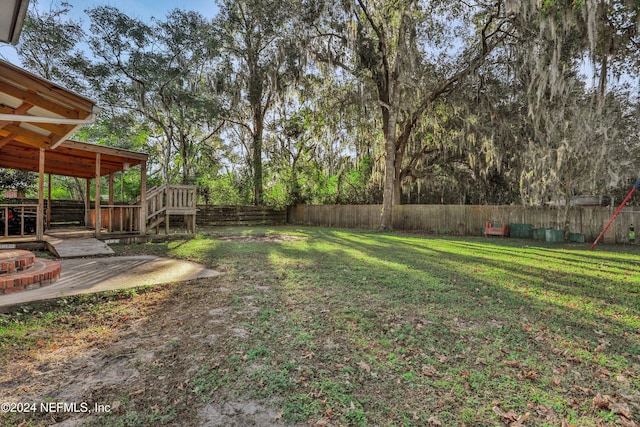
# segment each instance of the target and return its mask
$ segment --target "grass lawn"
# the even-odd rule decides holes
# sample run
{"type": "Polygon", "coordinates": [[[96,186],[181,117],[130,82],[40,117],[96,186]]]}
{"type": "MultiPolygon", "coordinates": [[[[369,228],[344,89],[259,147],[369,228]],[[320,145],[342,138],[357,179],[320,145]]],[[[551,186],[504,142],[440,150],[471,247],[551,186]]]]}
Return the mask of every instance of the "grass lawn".
{"type": "MultiPolygon", "coordinates": [[[[274,409],[277,423],[332,425],[423,425],[631,426],[640,424],[640,247],[602,247],[590,252],[587,245],[547,245],[519,239],[449,238],[317,228],[205,228],[192,240],[114,247],[119,254],[154,254],[198,261],[225,274],[196,282],[77,298],[29,307],[0,318],[0,400],[51,398],[50,389],[36,387],[43,363],[51,367],[57,350],[69,348],[60,369],[67,369],[89,352],[104,354],[137,334],[146,337],[131,362],[137,377],[117,387],[96,386],[75,399],[117,402],[115,412],[84,418],[86,425],[198,425],[205,409],[244,399],[274,409]]],[[[50,415],[0,414],[0,425],[49,425],[50,415]]],[[[59,414],[57,420],[68,418],[75,414],[59,414]]]]}

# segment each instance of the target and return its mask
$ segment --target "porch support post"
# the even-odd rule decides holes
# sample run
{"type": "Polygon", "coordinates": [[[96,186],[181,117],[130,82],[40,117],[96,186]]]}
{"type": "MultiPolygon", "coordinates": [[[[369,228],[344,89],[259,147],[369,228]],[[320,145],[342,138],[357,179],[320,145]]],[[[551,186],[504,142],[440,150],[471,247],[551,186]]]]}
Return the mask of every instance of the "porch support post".
{"type": "Polygon", "coordinates": [[[90,220],[90,200],[91,180],[90,178],[86,178],[85,199],[85,227],[89,227],[91,221],[90,220]]]}
{"type": "Polygon", "coordinates": [[[147,165],[145,160],[142,160],[140,166],[141,173],[140,180],[140,201],[141,205],[140,212],[140,235],[146,235],[146,231],[147,203],[146,198],[147,190],[146,185],[147,165]]]}
{"type": "Polygon", "coordinates": [[[101,153],[96,153],[96,159],[95,182],[95,236],[98,237],[100,236],[101,224],[100,195],[100,173],[101,153]]]}
{"type": "Polygon", "coordinates": [[[113,205],[114,203],[114,174],[112,171],[109,175],[109,202],[108,200],[109,205],[113,205]]]}
{"type": "Polygon", "coordinates": [[[48,193],[47,202],[46,223],[46,227],[48,230],[51,226],[51,210],[52,212],[51,203],[51,198],[52,190],[51,192],[52,179],[51,174],[48,174],[48,187],[47,185],[48,193]]]}
{"type": "Polygon", "coordinates": [[[108,201],[109,206],[108,211],[109,212],[108,219],[108,228],[109,232],[113,232],[114,228],[114,220],[113,216],[114,210],[113,206],[114,204],[114,172],[110,172],[108,178],[108,184],[109,188],[108,201]]]}
{"type": "Polygon", "coordinates": [[[45,158],[45,150],[40,148],[39,153],[39,173],[38,196],[38,200],[36,231],[36,241],[44,241],[44,231],[43,227],[44,223],[44,180],[45,158]]]}

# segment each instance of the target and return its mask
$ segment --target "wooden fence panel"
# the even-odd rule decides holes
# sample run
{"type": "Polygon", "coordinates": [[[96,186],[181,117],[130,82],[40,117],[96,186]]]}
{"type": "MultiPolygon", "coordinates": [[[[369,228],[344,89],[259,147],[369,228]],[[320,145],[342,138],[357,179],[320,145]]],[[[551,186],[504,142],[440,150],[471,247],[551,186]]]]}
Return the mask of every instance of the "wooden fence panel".
{"type": "MultiPolygon", "coordinates": [[[[504,224],[530,224],[535,228],[543,228],[564,229],[564,208],[548,207],[453,205],[400,205],[393,208],[393,228],[397,230],[409,230],[422,231],[433,234],[481,236],[486,221],[504,224]]],[[[288,208],[288,220],[289,224],[366,229],[376,229],[379,225],[382,205],[298,205],[288,208]]],[[[614,208],[604,207],[575,207],[570,211],[570,232],[585,234],[585,241],[593,241],[600,233],[614,212],[614,208]]],[[[604,237],[604,242],[628,243],[629,226],[634,223],[640,237],[640,211],[634,211],[632,207],[624,209],[604,237]]]]}
{"type": "MultiPolygon", "coordinates": [[[[84,215],[84,201],[66,200],[51,200],[51,223],[58,225],[84,225],[85,218],[84,215]]],[[[24,203],[29,203],[38,204],[38,199],[22,199],[20,200],[11,202],[24,203]]],[[[45,207],[48,202],[45,198],[45,207]]]]}
{"type": "Polygon", "coordinates": [[[199,205],[196,220],[197,226],[244,225],[284,225],[287,221],[287,212],[282,210],[275,210],[274,208],[261,206],[217,206],[199,205]]]}
{"type": "MultiPolygon", "coordinates": [[[[284,210],[276,210],[270,207],[256,206],[217,206],[199,205],[197,208],[197,224],[201,226],[216,225],[283,225],[287,223],[287,212],[284,210]]],[[[51,212],[52,216],[51,221],[53,225],[84,225],[84,201],[52,200],[51,212]]],[[[172,223],[183,223],[183,217],[179,215],[171,219],[172,223]]],[[[94,203],[91,203],[91,209],[95,209],[94,203]]],[[[28,202],[35,202],[29,199],[28,202]]]]}

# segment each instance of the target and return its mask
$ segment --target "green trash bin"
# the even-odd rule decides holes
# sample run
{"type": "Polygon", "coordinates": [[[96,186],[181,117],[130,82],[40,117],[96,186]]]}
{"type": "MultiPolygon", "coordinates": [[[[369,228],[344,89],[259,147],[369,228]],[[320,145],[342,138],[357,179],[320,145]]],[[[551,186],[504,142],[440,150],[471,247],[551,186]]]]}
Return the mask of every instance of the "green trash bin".
{"type": "Polygon", "coordinates": [[[585,243],[585,235],[581,233],[569,233],[568,241],[574,243],[585,243]]]}
{"type": "Polygon", "coordinates": [[[509,227],[510,233],[510,237],[517,238],[524,238],[528,239],[533,237],[533,229],[531,224],[510,224],[509,227]]]}
{"type": "Polygon", "coordinates": [[[532,230],[533,239],[535,240],[544,241],[546,240],[546,228],[538,228],[532,230]]]}
{"type": "Polygon", "coordinates": [[[545,231],[545,241],[547,242],[556,243],[563,242],[564,240],[564,233],[562,230],[548,229],[546,230],[545,231]]]}

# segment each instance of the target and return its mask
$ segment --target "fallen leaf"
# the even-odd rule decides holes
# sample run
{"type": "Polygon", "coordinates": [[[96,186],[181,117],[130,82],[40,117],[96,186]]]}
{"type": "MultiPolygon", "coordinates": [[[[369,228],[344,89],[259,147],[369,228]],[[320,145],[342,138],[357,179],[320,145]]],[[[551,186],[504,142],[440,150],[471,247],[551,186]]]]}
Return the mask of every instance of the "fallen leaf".
{"type": "Polygon", "coordinates": [[[593,392],[590,388],[582,387],[577,385],[573,385],[573,388],[576,390],[588,395],[592,394],[593,392]]]}
{"type": "Polygon", "coordinates": [[[521,371],[520,376],[527,379],[534,380],[538,378],[538,374],[534,371],[521,371]]]}
{"type": "Polygon", "coordinates": [[[626,418],[627,417],[620,417],[620,419],[619,419],[621,423],[624,427],[639,427],[640,425],[638,424],[634,421],[626,418]]]}
{"type": "Polygon", "coordinates": [[[609,404],[608,394],[603,396],[599,391],[594,398],[592,400],[593,406],[596,408],[608,408],[609,404]]]}
{"type": "Polygon", "coordinates": [[[518,420],[518,416],[517,415],[513,410],[509,410],[508,412],[503,411],[502,409],[495,405],[492,409],[494,413],[495,413],[505,419],[512,422],[516,422],[518,420]]]}
{"type": "Polygon", "coordinates": [[[422,374],[426,376],[431,377],[437,374],[437,371],[435,367],[428,365],[423,365],[422,368],[422,374]]]}
{"type": "Polygon", "coordinates": [[[434,427],[441,427],[442,425],[442,424],[436,417],[432,416],[427,421],[428,425],[434,427]]]}
{"type": "Polygon", "coordinates": [[[596,352],[601,352],[605,350],[606,349],[606,345],[607,344],[603,343],[599,345],[593,350],[596,352]]]}
{"type": "Polygon", "coordinates": [[[620,415],[628,419],[631,419],[632,417],[629,406],[625,402],[618,400],[613,400],[612,398],[609,404],[609,409],[616,414],[620,415]]]}
{"type": "Polygon", "coordinates": [[[366,371],[368,373],[372,372],[371,371],[370,365],[363,361],[362,361],[358,363],[358,367],[362,370],[366,371]]]}
{"type": "Polygon", "coordinates": [[[617,381],[624,384],[629,384],[629,380],[623,375],[618,375],[616,378],[617,381]]]}
{"type": "Polygon", "coordinates": [[[525,426],[524,422],[528,421],[530,417],[530,414],[528,413],[525,414],[517,418],[517,420],[511,423],[510,422],[510,427],[523,427],[525,426]]]}
{"type": "Polygon", "coordinates": [[[520,362],[512,360],[506,360],[502,362],[508,366],[514,368],[519,368],[523,365],[520,362]]]}

